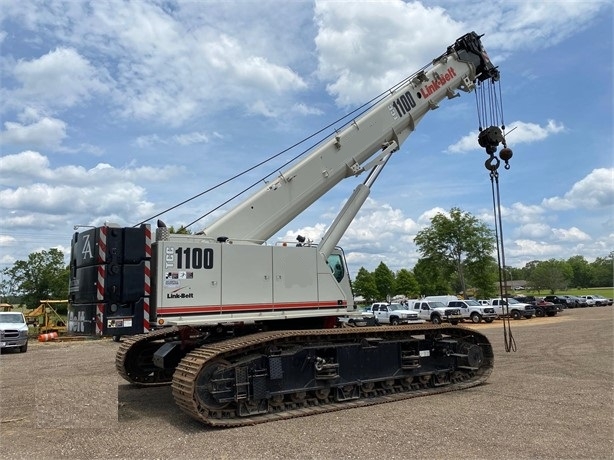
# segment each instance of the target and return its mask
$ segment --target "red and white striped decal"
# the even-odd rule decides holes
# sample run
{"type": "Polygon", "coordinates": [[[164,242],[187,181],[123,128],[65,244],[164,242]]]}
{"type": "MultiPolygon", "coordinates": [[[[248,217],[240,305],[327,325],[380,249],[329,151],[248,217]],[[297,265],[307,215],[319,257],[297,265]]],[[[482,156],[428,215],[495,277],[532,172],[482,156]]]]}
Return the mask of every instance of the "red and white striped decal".
{"type": "Polygon", "coordinates": [[[103,319],[105,303],[98,303],[96,306],[96,331],[96,335],[102,335],[103,331],[103,319]]]}
{"type": "MultiPolygon", "coordinates": [[[[97,288],[97,300],[100,302],[104,301],[106,269],[105,263],[106,261],[107,235],[107,226],[99,227],[98,250],[98,266],[97,273],[98,271],[97,288]]],[[[96,320],[96,335],[102,335],[103,331],[104,303],[97,303],[96,320]]]]}
{"type": "Polygon", "coordinates": [[[149,332],[150,328],[150,305],[151,283],[150,259],[152,254],[151,239],[151,229],[149,225],[145,225],[145,254],[147,258],[144,267],[144,285],[143,316],[143,332],[149,332]]]}

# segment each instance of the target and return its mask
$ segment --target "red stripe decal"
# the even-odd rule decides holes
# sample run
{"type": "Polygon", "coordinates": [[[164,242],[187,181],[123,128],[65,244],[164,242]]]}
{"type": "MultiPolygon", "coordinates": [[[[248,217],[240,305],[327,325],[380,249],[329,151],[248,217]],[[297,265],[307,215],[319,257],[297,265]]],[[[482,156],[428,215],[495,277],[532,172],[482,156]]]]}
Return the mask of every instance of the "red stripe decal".
{"type": "Polygon", "coordinates": [[[308,304],[304,303],[296,304],[252,304],[226,305],[222,307],[218,305],[212,306],[200,306],[158,307],[157,314],[185,314],[206,313],[210,314],[215,313],[219,314],[228,313],[250,312],[257,311],[263,311],[304,310],[333,309],[346,307],[346,304],[339,305],[336,303],[318,303],[308,304]]]}

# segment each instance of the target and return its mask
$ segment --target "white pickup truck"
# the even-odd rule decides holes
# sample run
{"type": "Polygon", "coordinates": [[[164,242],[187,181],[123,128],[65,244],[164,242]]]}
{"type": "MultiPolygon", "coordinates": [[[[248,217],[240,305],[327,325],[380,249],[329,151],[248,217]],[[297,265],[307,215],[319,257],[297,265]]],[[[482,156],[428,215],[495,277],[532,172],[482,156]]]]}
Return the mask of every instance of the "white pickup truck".
{"type": "Polygon", "coordinates": [[[0,349],[9,348],[18,348],[23,353],[27,351],[28,343],[28,327],[24,315],[20,312],[0,312],[0,349]]]}
{"type": "Polygon", "coordinates": [[[459,308],[462,316],[464,320],[468,319],[475,323],[479,323],[483,320],[487,323],[491,323],[497,316],[494,307],[489,305],[483,305],[475,300],[453,300],[448,303],[448,307],[459,308]]]}
{"type": "Polygon", "coordinates": [[[419,316],[416,312],[408,310],[405,306],[399,303],[390,303],[381,302],[377,303],[373,303],[371,307],[371,312],[375,320],[376,324],[386,324],[395,325],[403,323],[422,323],[419,316]]]}
{"type": "Polygon", "coordinates": [[[441,295],[437,296],[426,296],[421,300],[432,301],[439,301],[450,307],[459,309],[463,320],[470,320],[475,323],[479,323],[483,320],[488,323],[492,322],[497,316],[496,312],[489,302],[483,305],[480,301],[459,299],[457,296],[449,295],[441,295]]]}
{"type": "Polygon", "coordinates": [[[507,299],[507,306],[505,305],[506,301],[505,299],[498,298],[490,299],[490,304],[494,307],[495,311],[499,317],[504,317],[509,315],[511,317],[515,320],[521,319],[523,317],[527,319],[532,318],[535,313],[535,309],[532,305],[520,302],[511,297],[507,299]]]}
{"type": "Polygon", "coordinates": [[[439,324],[445,321],[455,325],[459,323],[462,318],[460,309],[456,308],[450,308],[440,301],[438,301],[419,299],[421,300],[415,300],[409,301],[410,309],[418,313],[421,319],[432,322],[434,324],[439,324]]]}
{"type": "Polygon", "coordinates": [[[612,304],[611,300],[599,295],[583,295],[579,297],[584,300],[588,306],[603,306],[612,305],[612,304]]]}

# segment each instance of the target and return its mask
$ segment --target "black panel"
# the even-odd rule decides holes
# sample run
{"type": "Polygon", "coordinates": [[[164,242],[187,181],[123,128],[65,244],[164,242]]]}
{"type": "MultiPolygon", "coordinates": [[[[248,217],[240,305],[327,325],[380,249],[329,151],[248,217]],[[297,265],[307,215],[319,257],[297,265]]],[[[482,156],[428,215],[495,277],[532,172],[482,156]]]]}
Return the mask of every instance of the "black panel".
{"type": "Polygon", "coordinates": [[[144,332],[144,307],[150,293],[146,292],[146,266],[151,258],[146,248],[149,243],[149,228],[145,226],[137,228],[100,227],[77,233],[73,236],[71,251],[71,276],[69,290],[69,313],[76,315],[92,315],[86,327],[82,321],[75,321],[75,333],[96,334],[96,305],[100,305],[99,330],[104,335],[128,335],[144,332]]]}
{"type": "Polygon", "coordinates": [[[94,304],[83,304],[76,306],[74,304],[70,304],[68,310],[68,319],[67,332],[71,334],[84,335],[94,335],[96,331],[95,319],[96,305],[94,304]]]}

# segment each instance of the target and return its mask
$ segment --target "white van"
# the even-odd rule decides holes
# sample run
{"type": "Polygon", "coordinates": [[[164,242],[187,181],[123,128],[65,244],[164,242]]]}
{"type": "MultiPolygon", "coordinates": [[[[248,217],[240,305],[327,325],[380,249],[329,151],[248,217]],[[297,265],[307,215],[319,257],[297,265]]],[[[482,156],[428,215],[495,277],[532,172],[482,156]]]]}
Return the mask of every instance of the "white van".
{"type": "Polygon", "coordinates": [[[450,301],[452,301],[463,300],[454,295],[436,295],[434,296],[427,296],[419,300],[430,301],[436,301],[441,302],[445,305],[447,306],[450,301]]]}

